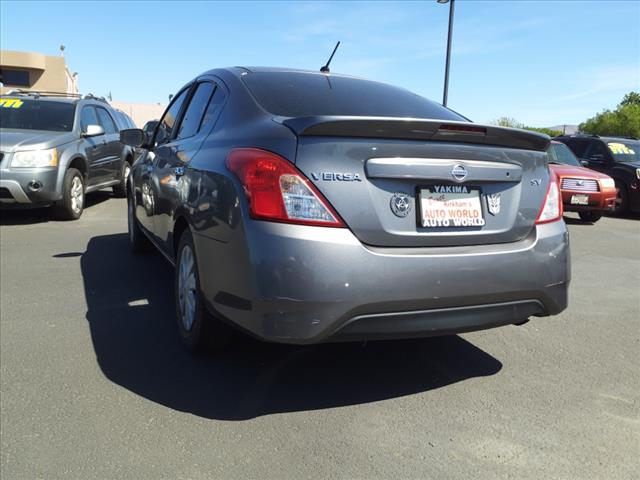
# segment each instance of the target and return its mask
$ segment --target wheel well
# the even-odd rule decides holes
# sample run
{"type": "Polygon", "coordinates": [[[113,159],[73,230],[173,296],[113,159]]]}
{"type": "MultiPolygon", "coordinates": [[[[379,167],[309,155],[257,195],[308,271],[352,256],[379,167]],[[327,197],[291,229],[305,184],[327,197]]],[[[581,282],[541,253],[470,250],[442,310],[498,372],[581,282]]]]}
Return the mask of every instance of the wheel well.
{"type": "Polygon", "coordinates": [[[74,168],[80,171],[85,178],[87,177],[87,170],[85,162],[81,159],[81,158],[77,157],[70,162],[69,167],[70,168],[74,168]]]}
{"type": "Polygon", "coordinates": [[[183,232],[189,228],[188,223],[184,217],[179,217],[174,225],[173,232],[173,250],[174,256],[177,255],[178,246],[183,232]]]}

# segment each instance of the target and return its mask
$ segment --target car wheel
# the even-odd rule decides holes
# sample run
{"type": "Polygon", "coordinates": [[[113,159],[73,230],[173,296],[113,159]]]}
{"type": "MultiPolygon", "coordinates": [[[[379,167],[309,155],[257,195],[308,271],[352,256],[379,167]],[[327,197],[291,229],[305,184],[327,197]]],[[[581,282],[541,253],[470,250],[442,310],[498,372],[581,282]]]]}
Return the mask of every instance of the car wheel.
{"type": "Polygon", "coordinates": [[[202,298],[196,254],[191,232],[187,229],[181,236],[177,253],[175,279],[174,285],[177,323],[181,338],[188,351],[195,352],[207,349],[219,350],[225,347],[230,343],[233,333],[231,328],[214,317],[207,311],[202,298]]]}
{"type": "Polygon", "coordinates": [[[82,214],[85,202],[85,193],[84,178],[80,171],[74,168],[69,168],[65,173],[63,181],[63,187],[62,198],[53,205],[55,217],[62,220],[77,220],[82,214]]]}
{"type": "Polygon", "coordinates": [[[594,223],[598,221],[602,216],[602,212],[596,211],[587,211],[583,212],[579,212],[579,216],[582,221],[587,222],[594,223]]]}
{"type": "Polygon", "coordinates": [[[135,215],[135,202],[131,195],[127,195],[127,209],[128,231],[128,237],[131,250],[135,253],[142,253],[148,251],[151,245],[149,240],[144,233],[143,233],[135,215]]]}
{"type": "Polygon", "coordinates": [[[615,204],[613,212],[616,215],[621,215],[625,214],[628,210],[629,205],[627,187],[621,182],[617,181],[615,182],[616,190],[616,197],[615,204]]]}
{"type": "Polygon", "coordinates": [[[119,198],[123,198],[127,196],[127,188],[126,190],[127,181],[131,168],[130,164],[128,160],[123,162],[121,174],[121,180],[119,184],[114,186],[113,189],[114,196],[119,198]]]}

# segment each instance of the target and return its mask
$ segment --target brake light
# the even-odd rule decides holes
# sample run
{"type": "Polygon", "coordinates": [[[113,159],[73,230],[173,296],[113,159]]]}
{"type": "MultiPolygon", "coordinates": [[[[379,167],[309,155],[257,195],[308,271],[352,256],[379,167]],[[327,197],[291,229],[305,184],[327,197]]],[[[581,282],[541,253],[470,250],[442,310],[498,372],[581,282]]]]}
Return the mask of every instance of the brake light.
{"type": "Polygon", "coordinates": [[[227,168],[236,175],[242,184],[249,203],[251,217],[255,219],[297,224],[336,227],[345,227],[344,223],[322,195],[298,169],[285,159],[274,153],[255,148],[232,149],[226,160],[227,168]]]}
{"type": "Polygon", "coordinates": [[[471,125],[449,124],[443,124],[438,128],[438,133],[442,133],[447,134],[447,133],[454,134],[465,134],[486,135],[486,128],[471,125]]]}
{"type": "Polygon", "coordinates": [[[541,209],[535,224],[542,224],[556,221],[562,218],[563,210],[562,198],[557,178],[554,173],[551,175],[546,195],[541,209]]]}

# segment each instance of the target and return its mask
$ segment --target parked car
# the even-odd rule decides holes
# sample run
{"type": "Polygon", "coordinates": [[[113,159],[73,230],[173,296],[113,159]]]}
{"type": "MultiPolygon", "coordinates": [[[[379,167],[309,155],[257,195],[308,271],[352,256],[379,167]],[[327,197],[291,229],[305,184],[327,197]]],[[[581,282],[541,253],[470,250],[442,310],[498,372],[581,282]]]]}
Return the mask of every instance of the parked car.
{"type": "Polygon", "coordinates": [[[554,139],[566,144],[580,160],[583,165],[589,168],[606,174],[613,178],[616,186],[617,196],[614,210],[616,214],[623,214],[629,211],[640,212],[640,141],[634,138],[612,137],[603,137],[592,135],[575,134],[558,137],[554,139]]]}
{"type": "Polygon", "coordinates": [[[577,212],[582,220],[593,223],[599,220],[605,211],[611,211],[615,208],[616,194],[615,181],[607,175],[583,167],[575,156],[565,144],[557,141],[552,141],[548,151],[550,168],[558,177],[563,200],[563,210],[577,212]]]}
{"type": "Polygon", "coordinates": [[[175,266],[176,317],[181,337],[188,349],[197,349],[206,344],[222,348],[230,339],[230,325],[267,341],[304,344],[330,341],[414,337],[449,334],[525,322],[529,317],[555,315],[566,308],[569,279],[569,246],[559,187],[546,165],[549,137],[526,131],[474,124],[458,114],[406,90],[376,82],[340,75],[278,69],[236,68],[211,70],[189,82],[175,95],[151,138],[142,130],[121,131],[122,142],[145,150],[133,166],[128,187],[129,245],[137,252],[152,244],[175,266]]]}
{"type": "Polygon", "coordinates": [[[143,129],[148,135],[153,135],[155,129],[159,122],[158,120],[151,120],[147,122],[144,124],[143,129]]]}
{"type": "Polygon", "coordinates": [[[126,196],[126,176],[132,162],[129,146],[125,149],[120,141],[115,112],[104,100],[91,96],[86,96],[19,91],[5,96],[0,96],[0,206],[7,207],[46,206],[52,204],[56,216],[61,219],[78,219],[83,211],[86,193],[111,187],[116,195],[126,196]]]}
{"type": "Polygon", "coordinates": [[[123,111],[119,109],[114,109],[115,116],[116,120],[119,130],[128,129],[133,129],[137,127],[131,117],[123,111]]]}
{"type": "MultiPolygon", "coordinates": [[[[118,131],[137,128],[134,122],[129,115],[119,109],[114,109],[114,116],[118,127],[118,131]]],[[[130,146],[123,144],[124,149],[123,156],[130,159],[124,170],[123,176],[126,183],[126,178],[128,177],[130,170],[130,166],[137,157],[139,153],[138,150],[130,146]]]]}

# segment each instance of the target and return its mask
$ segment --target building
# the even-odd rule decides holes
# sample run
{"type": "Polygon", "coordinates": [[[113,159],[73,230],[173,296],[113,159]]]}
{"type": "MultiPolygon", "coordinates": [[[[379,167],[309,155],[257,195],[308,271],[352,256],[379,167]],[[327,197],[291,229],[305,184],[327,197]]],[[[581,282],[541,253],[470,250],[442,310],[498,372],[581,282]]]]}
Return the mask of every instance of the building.
{"type": "Polygon", "coordinates": [[[67,66],[63,56],[49,56],[38,53],[0,50],[0,93],[5,93],[12,90],[17,89],[71,93],[78,93],[78,73],[71,73],[67,66]]]}
{"type": "MultiPolygon", "coordinates": [[[[49,56],[38,53],[0,50],[0,93],[4,94],[14,89],[67,93],[78,93],[78,73],[71,73],[66,64],[64,56],[49,56]]],[[[111,101],[113,107],[127,113],[138,127],[142,128],[147,121],[159,119],[166,108],[162,103],[151,104],[111,101]]]]}
{"type": "Polygon", "coordinates": [[[113,107],[122,111],[131,117],[138,128],[143,128],[146,123],[151,120],[159,120],[166,107],[167,106],[159,103],[154,104],[150,103],[134,103],[118,101],[113,100],[109,102],[113,107]]]}

